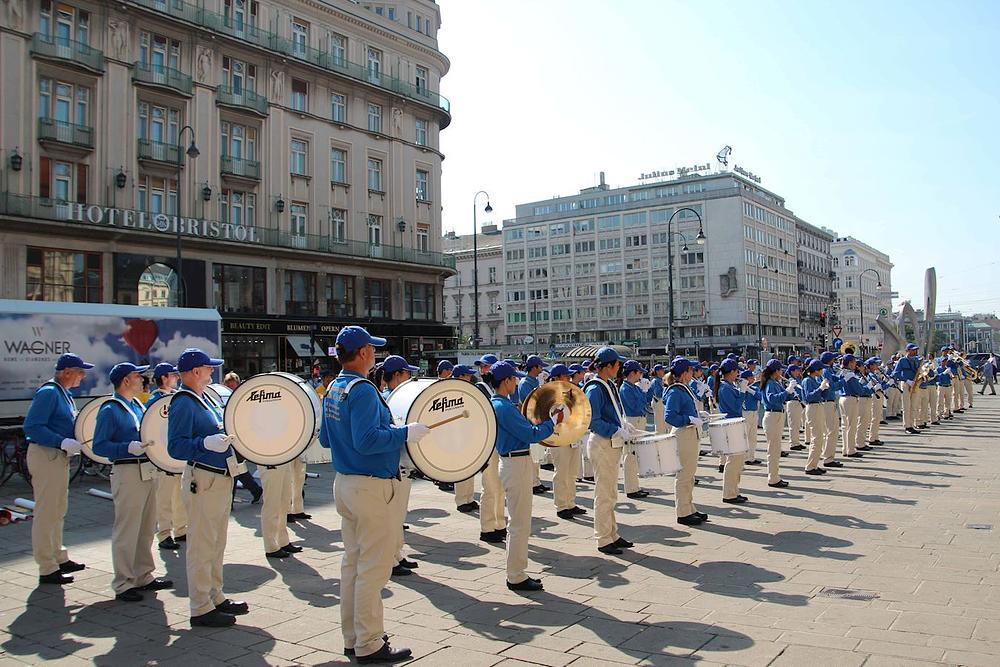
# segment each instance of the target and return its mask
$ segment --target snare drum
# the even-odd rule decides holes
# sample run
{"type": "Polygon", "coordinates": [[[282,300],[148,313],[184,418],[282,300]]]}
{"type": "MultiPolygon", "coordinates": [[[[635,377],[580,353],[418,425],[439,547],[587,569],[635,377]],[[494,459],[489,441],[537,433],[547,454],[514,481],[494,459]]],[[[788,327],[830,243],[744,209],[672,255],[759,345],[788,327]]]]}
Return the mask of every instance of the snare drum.
{"type": "Polygon", "coordinates": [[[676,474],[681,468],[678,450],[677,435],[656,434],[644,437],[634,443],[634,447],[638,461],[640,477],[652,477],[676,474]]]}
{"type": "Polygon", "coordinates": [[[260,374],[249,378],[234,390],[226,403],[224,417],[225,432],[233,438],[233,448],[246,459],[258,465],[275,466],[287,463],[300,456],[318,435],[321,422],[322,408],[319,397],[307,382],[293,374],[274,372],[260,374]]]}
{"type": "Polygon", "coordinates": [[[638,468],[638,476],[641,478],[656,477],[662,475],[658,454],[655,443],[649,442],[636,442],[634,447],[638,468]]]}
{"type": "Polygon", "coordinates": [[[160,397],[147,408],[141,423],[140,432],[142,441],[151,443],[146,448],[145,453],[147,457],[156,467],[165,472],[179,474],[184,471],[186,461],[175,459],[169,455],[167,447],[168,429],[168,416],[170,404],[174,394],[168,394],[160,397]]]}
{"type": "Polygon", "coordinates": [[[96,426],[97,413],[106,401],[112,400],[112,396],[103,396],[90,401],[82,407],[76,417],[74,425],[74,437],[82,446],[82,452],[94,462],[105,465],[111,465],[111,461],[105,457],[97,455],[93,450],[92,443],[96,426]]]}
{"type": "Polygon", "coordinates": [[[710,443],[713,452],[717,454],[726,455],[742,454],[749,451],[749,447],[746,433],[745,418],[728,418],[710,422],[708,426],[710,443]]]}
{"type": "Polygon", "coordinates": [[[496,416],[491,403],[478,388],[467,382],[455,379],[418,378],[402,383],[386,399],[394,419],[399,424],[418,422],[429,426],[431,430],[420,442],[406,445],[406,452],[414,468],[431,480],[441,482],[457,482],[471,478],[485,466],[494,450],[497,432],[496,416]]]}

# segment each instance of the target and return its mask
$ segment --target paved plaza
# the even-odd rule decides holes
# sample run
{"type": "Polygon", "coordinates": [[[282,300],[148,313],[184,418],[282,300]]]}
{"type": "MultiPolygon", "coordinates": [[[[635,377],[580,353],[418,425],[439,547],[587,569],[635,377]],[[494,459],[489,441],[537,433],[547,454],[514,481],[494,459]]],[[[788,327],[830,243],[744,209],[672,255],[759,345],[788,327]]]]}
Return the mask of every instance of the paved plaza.
{"type": "MultiPolygon", "coordinates": [[[[1000,664],[1000,489],[996,488],[1000,463],[1000,399],[979,397],[974,409],[920,436],[901,437],[899,421],[883,428],[884,447],[821,478],[802,475],[803,451],[781,461],[789,489],[771,490],[761,467],[744,473],[743,488],[751,503],[740,507],[721,504],[721,481],[714,456],[702,456],[694,499],[712,520],[699,528],[680,527],[674,520],[672,478],[644,480],[651,497],[617,505],[621,533],[637,545],[620,557],[599,555],[592,537],[590,512],[573,524],[556,518],[551,495],[535,496],[530,569],[544,580],[545,592],[519,596],[505,589],[504,549],[478,541],[479,518],[456,513],[452,496],[425,482],[414,482],[406,542],[420,566],[412,576],[392,580],[384,594],[386,625],[395,645],[412,647],[416,664],[460,666],[659,664],[828,665],[1000,664]]],[[[54,665],[311,665],[344,663],[338,604],[341,539],[326,466],[310,466],[321,478],[307,480],[306,509],[314,519],[293,528],[305,552],[277,563],[266,560],[259,528],[259,505],[237,502],[230,527],[225,569],[226,593],[251,604],[251,613],[229,629],[189,628],[183,553],[156,552],[163,571],[178,587],[137,603],[115,602],[110,590],[112,502],[85,494],[92,487],[108,490],[109,483],[88,478],[72,483],[65,538],[71,557],[88,565],[71,586],[39,586],[30,550],[30,522],[0,528],[0,666],[43,663],[54,665]]],[[[31,490],[16,478],[0,489],[5,504],[31,490]]],[[[580,484],[580,506],[592,509],[592,486],[580,484]]]]}

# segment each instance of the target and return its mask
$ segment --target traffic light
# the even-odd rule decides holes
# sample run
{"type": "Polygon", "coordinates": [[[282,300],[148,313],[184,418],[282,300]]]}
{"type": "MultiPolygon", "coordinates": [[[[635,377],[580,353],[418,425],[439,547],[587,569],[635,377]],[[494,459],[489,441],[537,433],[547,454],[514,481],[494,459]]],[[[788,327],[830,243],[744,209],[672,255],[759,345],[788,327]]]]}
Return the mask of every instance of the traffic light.
{"type": "Polygon", "coordinates": [[[827,315],[825,311],[822,311],[819,315],[819,323],[821,327],[826,327],[827,315]]]}

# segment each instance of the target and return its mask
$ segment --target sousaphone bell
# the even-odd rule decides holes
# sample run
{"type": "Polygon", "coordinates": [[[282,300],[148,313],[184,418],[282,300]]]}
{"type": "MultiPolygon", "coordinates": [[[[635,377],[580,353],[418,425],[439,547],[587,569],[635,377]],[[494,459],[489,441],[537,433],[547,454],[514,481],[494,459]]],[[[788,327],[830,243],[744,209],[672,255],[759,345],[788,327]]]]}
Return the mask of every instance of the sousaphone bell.
{"type": "Polygon", "coordinates": [[[575,443],[589,430],[592,414],[590,403],[583,391],[574,384],[564,381],[552,381],[541,385],[530,393],[522,404],[521,409],[523,415],[534,424],[538,424],[550,418],[549,414],[554,405],[563,404],[568,408],[569,414],[555,429],[552,435],[538,444],[553,447],[569,446],[575,443]]]}

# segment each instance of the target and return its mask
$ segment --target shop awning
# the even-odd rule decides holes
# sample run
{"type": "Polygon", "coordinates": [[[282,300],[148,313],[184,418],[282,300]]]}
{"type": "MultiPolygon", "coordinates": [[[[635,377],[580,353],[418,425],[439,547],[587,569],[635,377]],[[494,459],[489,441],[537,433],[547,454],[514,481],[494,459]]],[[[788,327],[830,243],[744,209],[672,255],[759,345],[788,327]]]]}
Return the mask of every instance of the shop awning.
{"type": "Polygon", "coordinates": [[[312,354],[310,354],[310,336],[286,336],[286,340],[295,352],[298,357],[303,358],[318,357],[322,358],[327,356],[324,350],[314,343],[312,346],[312,354]]]}

